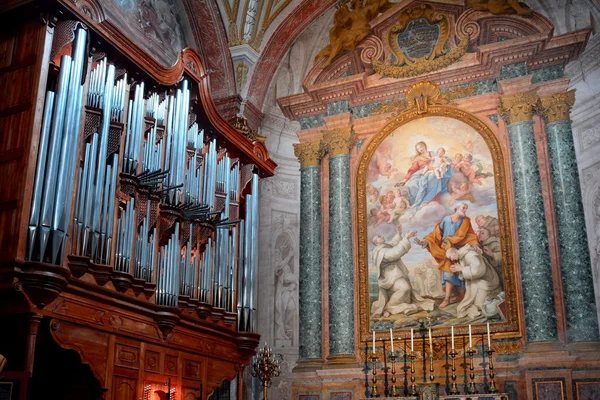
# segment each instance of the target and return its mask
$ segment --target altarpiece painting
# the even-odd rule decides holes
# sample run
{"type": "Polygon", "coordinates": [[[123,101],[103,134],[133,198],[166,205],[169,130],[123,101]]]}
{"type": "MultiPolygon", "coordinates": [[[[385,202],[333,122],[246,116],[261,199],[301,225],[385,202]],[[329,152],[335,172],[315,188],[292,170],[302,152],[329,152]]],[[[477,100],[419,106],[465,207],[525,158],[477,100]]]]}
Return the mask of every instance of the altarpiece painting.
{"type": "Polygon", "coordinates": [[[491,323],[505,326],[512,325],[516,319],[512,257],[505,189],[505,175],[500,147],[492,132],[476,118],[463,112],[465,118],[454,118],[447,110],[422,116],[415,115],[396,124],[392,123],[372,138],[361,159],[358,176],[359,236],[363,251],[360,255],[362,333],[427,326],[443,328],[441,333],[446,334],[450,327],[491,323]]]}

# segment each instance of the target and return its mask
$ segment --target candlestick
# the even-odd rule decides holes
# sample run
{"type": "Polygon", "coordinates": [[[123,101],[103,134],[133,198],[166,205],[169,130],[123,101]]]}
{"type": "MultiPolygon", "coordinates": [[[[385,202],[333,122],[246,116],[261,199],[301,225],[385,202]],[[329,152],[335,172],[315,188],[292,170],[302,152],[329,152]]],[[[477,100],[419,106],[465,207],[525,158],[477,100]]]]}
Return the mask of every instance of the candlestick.
{"type": "Polygon", "coordinates": [[[390,395],[393,397],[397,397],[399,394],[396,385],[396,378],[395,373],[396,375],[395,364],[396,357],[392,350],[390,354],[390,359],[392,364],[391,371],[391,383],[392,383],[390,395]]]}
{"type": "Polygon", "coordinates": [[[272,357],[272,349],[268,348],[266,342],[263,349],[259,351],[252,366],[253,368],[251,371],[252,375],[259,378],[263,383],[263,400],[268,400],[268,388],[272,379],[280,375],[280,369],[279,362],[272,357]]]}
{"type": "Polygon", "coordinates": [[[472,344],[472,329],[470,323],[469,326],[469,346],[472,350],[473,345],[472,344]]]}
{"type": "Polygon", "coordinates": [[[429,343],[430,351],[431,355],[433,353],[432,342],[432,337],[431,328],[429,328],[428,334],[429,338],[429,343]]]}
{"type": "Polygon", "coordinates": [[[453,351],[455,349],[454,332],[454,326],[451,326],[451,347],[453,351]]]}
{"type": "Polygon", "coordinates": [[[491,347],[491,343],[487,351],[489,359],[489,364],[490,374],[489,372],[490,382],[489,393],[497,393],[498,391],[497,387],[496,386],[494,378],[495,376],[494,372],[493,359],[493,355],[494,351],[491,347]]]}
{"type": "Polygon", "coordinates": [[[379,398],[379,395],[377,387],[377,371],[376,369],[377,357],[375,353],[371,356],[372,364],[373,364],[372,371],[372,378],[371,397],[379,398]]]}
{"type": "Polygon", "coordinates": [[[434,373],[433,356],[433,352],[430,352],[430,373],[429,378],[432,383],[434,379],[434,373]]]}
{"type": "Polygon", "coordinates": [[[390,328],[390,334],[391,348],[392,354],[394,351],[394,344],[392,328],[390,328]]]}
{"type": "Polygon", "coordinates": [[[415,329],[411,328],[411,353],[414,353],[414,330],[415,329]]]}
{"type": "Polygon", "coordinates": [[[416,389],[415,378],[414,361],[416,356],[415,356],[413,351],[412,350],[410,355],[411,361],[411,383],[409,395],[412,396],[417,396],[417,394],[418,394],[416,389]]]}
{"type": "Polygon", "coordinates": [[[376,350],[375,345],[375,332],[373,329],[372,334],[372,350],[373,354],[374,354],[376,350]]]}
{"type": "Polygon", "coordinates": [[[460,393],[459,392],[456,382],[456,377],[457,379],[456,373],[455,358],[458,353],[454,351],[454,347],[450,353],[450,354],[452,361],[452,367],[451,365],[452,375],[451,374],[452,381],[450,391],[451,396],[452,395],[456,395],[460,393]]]}
{"type": "Polygon", "coordinates": [[[488,321],[487,323],[487,330],[488,344],[488,348],[491,348],[491,340],[490,325],[488,321]]]}
{"type": "Polygon", "coordinates": [[[476,394],[477,390],[474,381],[475,376],[474,371],[473,356],[475,352],[471,347],[467,352],[469,356],[469,365],[470,375],[469,373],[470,381],[468,387],[467,393],[470,394],[476,394]]]}

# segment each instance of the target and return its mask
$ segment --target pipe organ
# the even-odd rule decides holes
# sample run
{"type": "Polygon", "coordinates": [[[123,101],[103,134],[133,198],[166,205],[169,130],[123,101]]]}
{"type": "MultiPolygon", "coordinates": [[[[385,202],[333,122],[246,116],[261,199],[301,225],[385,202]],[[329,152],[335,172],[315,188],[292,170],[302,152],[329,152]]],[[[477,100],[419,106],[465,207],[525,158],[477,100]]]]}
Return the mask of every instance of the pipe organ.
{"type": "MultiPolygon", "coordinates": [[[[98,348],[109,354],[125,346],[136,349],[138,374],[132,399],[148,385],[147,375],[156,381],[163,374],[171,375],[182,393],[191,391],[192,384],[203,399],[222,381],[239,375],[258,344],[256,322],[259,178],[272,175],[275,166],[263,145],[233,128],[218,115],[210,98],[200,59],[192,49],[183,50],[177,65],[164,70],[110,41],[105,26],[81,17],[81,21],[60,21],[45,25],[47,36],[41,33],[37,40],[45,46],[52,46],[52,39],[70,34],[74,39],[40,62],[40,75],[46,74],[37,90],[40,100],[39,123],[19,128],[29,139],[31,151],[22,168],[34,181],[22,198],[24,227],[13,227],[12,235],[23,238],[22,245],[11,250],[12,257],[3,257],[4,275],[15,282],[24,302],[44,323],[40,329],[62,347],[71,348],[75,339],[83,362],[90,365],[105,393],[114,390],[119,362],[106,366],[98,357],[98,348]],[[195,366],[170,374],[167,367],[173,357],[195,366]],[[161,359],[158,367],[141,366],[142,355],[161,359]],[[99,310],[100,326],[84,316],[88,309],[99,310]],[[64,308],[71,310],[66,315],[56,311],[64,308]],[[94,343],[99,334],[108,339],[94,343]]],[[[28,339],[24,347],[35,348],[35,337],[28,339]]],[[[76,16],[82,11],[70,5],[68,11],[76,16]]],[[[35,353],[25,352],[33,364],[35,353]]]]}

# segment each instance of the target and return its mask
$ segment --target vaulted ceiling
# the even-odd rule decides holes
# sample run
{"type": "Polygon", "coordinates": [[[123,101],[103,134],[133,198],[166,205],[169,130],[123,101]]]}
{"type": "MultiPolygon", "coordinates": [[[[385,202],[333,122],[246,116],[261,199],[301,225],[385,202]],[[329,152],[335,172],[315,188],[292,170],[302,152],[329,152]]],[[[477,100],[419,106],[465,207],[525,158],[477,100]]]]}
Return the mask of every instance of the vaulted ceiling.
{"type": "MultiPolygon", "coordinates": [[[[321,15],[336,4],[335,0],[181,0],[189,17],[191,28],[197,45],[211,73],[210,78],[213,95],[224,117],[231,117],[241,109],[252,125],[258,126],[262,117],[261,112],[270,81],[285,55],[303,31],[321,15]]],[[[529,6],[549,18],[555,26],[555,35],[595,25],[600,21],[600,0],[526,0],[529,6]]],[[[414,0],[401,0],[396,2],[409,4],[414,0]]],[[[461,4],[465,0],[449,0],[461,4]]]]}

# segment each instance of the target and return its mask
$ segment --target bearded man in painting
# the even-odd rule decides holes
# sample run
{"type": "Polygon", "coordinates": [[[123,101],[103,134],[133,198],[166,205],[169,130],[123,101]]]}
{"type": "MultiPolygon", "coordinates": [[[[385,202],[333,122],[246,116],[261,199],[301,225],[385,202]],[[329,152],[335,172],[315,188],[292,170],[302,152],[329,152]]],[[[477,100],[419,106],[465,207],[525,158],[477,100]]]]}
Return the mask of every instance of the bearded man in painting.
{"type": "Polygon", "coordinates": [[[372,304],[371,311],[373,318],[386,317],[395,314],[403,313],[407,315],[421,310],[432,311],[434,306],[434,301],[430,299],[425,299],[414,291],[410,282],[408,270],[401,259],[411,248],[410,238],[415,236],[417,232],[409,232],[403,239],[401,225],[396,225],[396,236],[389,243],[385,243],[385,239],[380,235],[375,235],[372,240],[375,247],[372,253],[373,261],[377,271],[379,294],[378,299],[372,304]]]}
{"type": "Polygon", "coordinates": [[[451,302],[463,300],[464,295],[464,282],[460,279],[458,275],[451,270],[452,261],[446,257],[446,251],[451,248],[459,249],[468,244],[475,245],[479,244],[478,238],[472,227],[470,218],[465,215],[469,206],[465,203],[459,203],[454,209],[454,213],[441,219],[441,221],[437,223],[432,232],[423,238],[423,240],[415,239],[416,243],[427,248],[438,264],[438,267],[442,275],[442,285],[445,291],[445,298],[439,306],[439,308],[446,308],[451,302]],[[457,296],[453,298],[451,296],[456,289],[457,296]]]}

